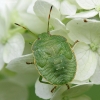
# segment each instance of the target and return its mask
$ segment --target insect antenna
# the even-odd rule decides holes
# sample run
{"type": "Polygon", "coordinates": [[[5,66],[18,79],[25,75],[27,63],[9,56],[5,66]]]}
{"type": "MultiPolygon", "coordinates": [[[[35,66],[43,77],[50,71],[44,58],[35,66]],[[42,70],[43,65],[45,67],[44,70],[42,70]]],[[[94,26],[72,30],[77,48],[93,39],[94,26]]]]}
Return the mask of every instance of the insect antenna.
{"type": "Polygon", "coordinates": [[[13,23],[16,25],[21,27],[26,30],[30,31],[32,33],[30,30],[23,26],[17,23],[13,23]]]}
{"type": "Polygon", "coordinates": [[[36,38],[38,36],[35,34],[27,28],[17,23],[13,23],[16,25],[21,27],[26,30],[27,30],[32,33],[36,38]]]}
{"type": "Polygon", "coordinates": [[[49,15],[48,18],[48,22],[47,33],[49,33],[50,35],[49,28],[50,16],[53,6],[53,4],[50,9],[49,15]]]}

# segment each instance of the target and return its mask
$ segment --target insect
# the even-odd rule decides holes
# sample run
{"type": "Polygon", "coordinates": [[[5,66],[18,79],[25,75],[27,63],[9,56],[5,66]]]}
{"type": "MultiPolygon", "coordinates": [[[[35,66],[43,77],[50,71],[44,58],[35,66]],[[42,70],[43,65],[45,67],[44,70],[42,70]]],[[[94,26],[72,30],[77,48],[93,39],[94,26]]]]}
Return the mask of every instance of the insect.
{"type": "Polygon", "coordinates": [[[76,59],[74,54],[70,47],[69,43],[67,42],[66,38],[65,38],[62,36],[55,35],[51,35],[49,29],[49,24],[50,14],[53,6],[51,6],[49,15],[48,20],[48,25],[47,32],[45,32],[39,35],[37,40],[33,43],[32,48],[33,53],[34,57],[34,64],[35,64],[38,71],[40,75],[48,81],[48,83],[55,85],[61,85],[69,83],[74,78],[76,71],[76,59]]]}
{"type": "MultiPolygon", "coordinates": [[[[34,63],[40,75],[40,79],[39,77],[40,82],[48,84],[56,85],[55,86],[51,91],[52,92],[55,88],[56,86],[60,85],[64,85],[64,84],[68,85],[68,83],[72,81],[74,77],[76,72],[76,68],[77,64],[76,63],[76,59],[74,53],[71,48],[69,43],[68,43],[66,38],[62,36],[58,35],[51,35],[49,29],[49,24],[50,16],[52,9],[53,6],[51,6],[48,18],[48,25],[47,32],[42,33],[38,35],[38,39],[32,44],[32,49],[31,47],[34,57],[34,63]],[[48,81],[46,82],[42,81],[42,78],[44,78],[48,81]]],[[[26,62],[28,63],[26,64],[32,64],[30,63],[26,62]]]]}

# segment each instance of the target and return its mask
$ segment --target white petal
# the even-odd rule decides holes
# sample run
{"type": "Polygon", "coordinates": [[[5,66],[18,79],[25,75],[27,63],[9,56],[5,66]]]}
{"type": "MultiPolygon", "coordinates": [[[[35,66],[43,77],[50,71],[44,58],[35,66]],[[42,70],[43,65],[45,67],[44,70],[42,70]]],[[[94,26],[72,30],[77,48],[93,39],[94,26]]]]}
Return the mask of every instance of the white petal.
{"type": "Polygon", "coordinates": [[[33,7],[35,3],[37,0],[32,0],[32,1],[29,6],[27,10],[28,13],[35,14],[33,10],[33,7]]]}
{"type": "Polygon", "coordinates": [[[57,0],[42,0],[45,1],[51,4],[59,10],[60,6],[60,2],[57,0]]]}
{"type": "Polygon", "coordinates": [[[27,54],[29,55],[25,55],[21,57],[16,58],[9,62],[7,66],[5,67],[8,69],[17,73],[23,73],[30,72],[28,73],[32,72],[36,72],[35,65],[33,64],[26,64],[27,62],[31,62],[30,63],[34,61],[33,54],[27,54]]]}
{"type": "Polygon", "coordinates": [[[87,44],[80,42],[76,44],[74,48],[74,50],[76,57],[77,65],[77,69],[75,77],[75,80],[78,80],[83,81],[88,79],[94,74],[97,64],[97,57],[96,53],[91,51],[89,46],[87,44]]]}
{"type": "Polygon", "coordinates": [[[87,80],[81,81],[77,80],[73,79],[75,80],[72,80],[71,84],[78,84],[79,85],[89,83],[89,79],[87,80]]]}
{"type": "Polygon", "coordinates": [[[6,36],[6,25],[4,20],[0,15],[0,43],[2,40],[2,38],[6,36]]]}
{"type": "Polygon", "coordinates": [[[33,54],[29,54],[18,58],[13,59],[15,60],[10,61],[6,67],[8,69],[17,73],[16,75],[11,78],[11,80],[15,81],[15,82],[27,85],[31,85],[34,84],[39,75],[37,70],[36,69],[35,65],[33,64],[26,64],[26,62],[33,62],[34,58],[33,59],[33,54]]]}
{"type": "Polygon", "coordinates": [[[92,0],[92,2],[96,5],[94,6],[99,6],[100,4],[100,0],[92,0]]]}
{"type": "Polygon", "coordinates": [[[76,20],[72,20],[67,24],[67,28],[68,28],[70,32],[69,33],[69,37],[74,41],[78,40],[86,43],[87,44],[94,43],[98,44],[100,41],[99,37],[100,37],[99,33],[100,31],[100,27],[99,29],[100,22],[99,21],[91,20],[87,20],[87,22],[83,22],[85,21],[81,19],[74,19],[76,20]]]}
{"type": "Polygon", "coordinates": [[[6,44],[4,49],[3,58],[6,63],[10,62],[11,60],[18,57],[22,55],[24,48],[24,43],[25,45],[24,40],[24,39],[21,34],[18,33],[16,34],[9,39],[6,44]]]}
{"type": "Polygon", "coordinates": [[[20,15],[23,21],[23,22],[27,28],[31,30],[33,32],[37,34],[40,34],[47,31],[47,23],[46,23],[38,18],[36,15],[29,14],[23,13],[20,14],[20,15]]]}
{"type": "Polygon", "coordinates": [[[58,19],[56,18],[52,18],[50,21],[50,22],[55,29],[61,29],[66,30],[66,28],[64,24],[58,19]]]}
{"type": "Polygon", "coordinates": [[[1,43],[0,45],[0,70],[3,68],[4,64],[3,57],[3,53],[4,47],[1,43]]]}
{"type": "Polygon", "coordinates": [[[63,86],[62,86],[58,89],[50,100],[62,100],[63,97],[62,94],[67,88],[67,86],[65,85],[63,86]]]}
{"type": "Polygon", "coordinates": [[[27,88],[18,84],[11,82],[7,80],[3,80],[5,81],[0,81],[0,100],[27,100],[28,98],[28,93],[27,88]]]}
{"type": "Polygon", "coordinates": [[[74,15],[75,14],[77,9],[75,5],[73,5],[66,1],[62,1],[61,4],[61,9],[60,7],[61,13],[61,14],[66,15],[74,15]]]}
{"type": "Polygon", "coordinates": [[[65,91],[65,93],[64,91],[62,95],[65,96],[72,97],[70,98],[78,96],[89,90],[93,85],[91,84],[81,84],[83,85],[78,85],[74,86],[68,90],[65,91]]]}
{"type": "MultiPolygon", "coordinates": [[[[74,86],[69,89],[67,89],[67,86],[63,86],[58,89],[55,93],[54,96],[49,100],[61,100],[65,98],[68,99],[66,97],[70,98],[70,99],[74,97],[78,96],[89,90],[92,86],[92,84],[84,84],[80,85],[74,86]]],[[[72,100],[74,100],[73,98],[72,100]]]]}
{"type": "Polygon", "coordinates": [[[66,0],[69,2],[74,5],[79,9],[81,9],[81,7],[77,4],[76,0],[66,0]]]}
{"type": "MultiPolygon", "coordinates": [[[[35,86],[35,92],[38,97],[45,99],[50,99],[52,97],[53,93],[51,93],[51,91],[54,87],[55,86],[51,85],[39,82],[39,80],[37,80],[35,86]]],[[[46,82],[46,80],[45,79],[41,80],[46,82]]]]}
{"type": "Polygon", "coordinates": [[[95,3],[93,1],[95,0],[76,0],[76,1],[79,5],[80,6],[84,9],[90,9],[95,8],[95,3]]]}
{"type": "Polygon", "coordinates": [[[93,84],[98,84],[99,86],[100,82],[100,76],[99,78],[100,74],[100,55],[98,59],[98,64],[96,69],[95,72],[90,79],[93,84]]]}
{"type": "Polygon", "coordinates": [[[27,1],[22,0],[18,0],[17,2],[16,9],[19,11],[17,12],[27,11],[29,4],[30,6],[31,0],[25,0],[27,1]]]}
{"type": "Polygon", "coordinates": [[[71,100],[92,100],[89,96],[85,95],[83,95],[73,98],[69,99],[71,100]]]}
{"type": "Polygon", "coordinates": [[[77,14],[70,16],[65,17],[67,18],[89,18],[93,17],[99,13],[97,11],[93,9],[93,10],[81,12],[79,13],[75,13],[77,14]]]}
{"type": "MultiPolygon", "coordinates": [[[[34,7],[34,11],[38,17],[39,15],[40,19],[41,17],[43,21],[47,22],[50,10],[51,4],[48,3],[48,2],[41,0],[37,0],[35,3],[34,7]]],[[[51,17],[58,18],[60,18],[60,13],[54,6],[51,13],[51,17]]]]}
{"type": "MultiPolygon", "coordinates": [[[[4,25],[2,26],[4,27],[0,30],[3,30],[3,28],[6,33],[8,27],[9,29],[10,26],[10,16],[11,18],[10,12],[6,4],[4,4],[0,3],[2,6],[0,6],[0,10],[1,14],[0,12],[0,18],[2,15],[2,18],[0,20],[3,20],[1,21],[0,22],[0,24],[4,25]],[[4,23],[2,23],[2,22],[3,22],[4,23]]],[[[2,34],[5,35],[5,33],[2,34]]],[[[1,27],[1,26],[0,25],[0,27],[1,27]]],[[[1,38],[1,37],[0,36],[0,38],[1,38]]]]}
{"type": "Polygon", "coordinates": [[[67,30],[57,29],[56,30],[52,30],[50,33],[50,34],[55,35],[59,35],[65,37],[70,44],[73,44],[73,41],[69,38],[68,33],[68,31],[67,30]]]}

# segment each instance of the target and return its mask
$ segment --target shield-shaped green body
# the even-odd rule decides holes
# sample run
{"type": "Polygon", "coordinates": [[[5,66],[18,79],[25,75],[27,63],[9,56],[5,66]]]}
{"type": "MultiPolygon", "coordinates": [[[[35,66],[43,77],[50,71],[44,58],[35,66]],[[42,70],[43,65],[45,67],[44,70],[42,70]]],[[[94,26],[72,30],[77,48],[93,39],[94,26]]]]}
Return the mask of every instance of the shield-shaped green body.
{"type": "Polygon", "coordinates": [[[35,42],[32,47],[32,49],[34,56],[34,61],[35,59],[34,63],[36,64],[37,71],[38,70],[40,75],[44,78],[50,83],[56,85],[61,85],[66,84],[71,81],[74,77],[76,72],[76,60],[73,52],[70,47],[69,43],[67,42],[66,38],[65,38],[61,36],[55,35],[51,35],[47,33],[43,33],[41,34],[40,34],[38,39],[35,42]]]}

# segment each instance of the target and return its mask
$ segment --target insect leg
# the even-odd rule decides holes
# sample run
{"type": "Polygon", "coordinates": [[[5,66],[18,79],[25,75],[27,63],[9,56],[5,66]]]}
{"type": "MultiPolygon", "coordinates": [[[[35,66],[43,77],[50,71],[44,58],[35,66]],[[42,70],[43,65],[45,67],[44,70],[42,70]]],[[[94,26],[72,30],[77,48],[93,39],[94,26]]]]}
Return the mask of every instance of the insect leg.
{"type": "Polygon", "coordinates": [[[53,86],[55,87],[50,91],[53,93],[57,86],[53,86]]]}
{"type": "Polygon", "coordinates": [[[77,42],[79,42],[77,39],[72,46],[73,48],[77,42]]]}
{"type": "Polygon", "coordinates": [[[47,82],[42,81],[42,76],[40,74],[39,81],[42,83],[49,84],[51,83],[47,82]]]}
{"type": "Polygon", "coordinates": [[[34,62],[26,62],[26,64],[34,64],[34,62]]]}
{"type": "Polygon", "coordinates": [[[70,88],[70,87],[67,83],[66,85],[69,90],[70,88]]]}
{"type": "Polygon", "coordinates": [[[30,45],[34,44],[32,43],[34,42],[29,42],[30,45]]]}

